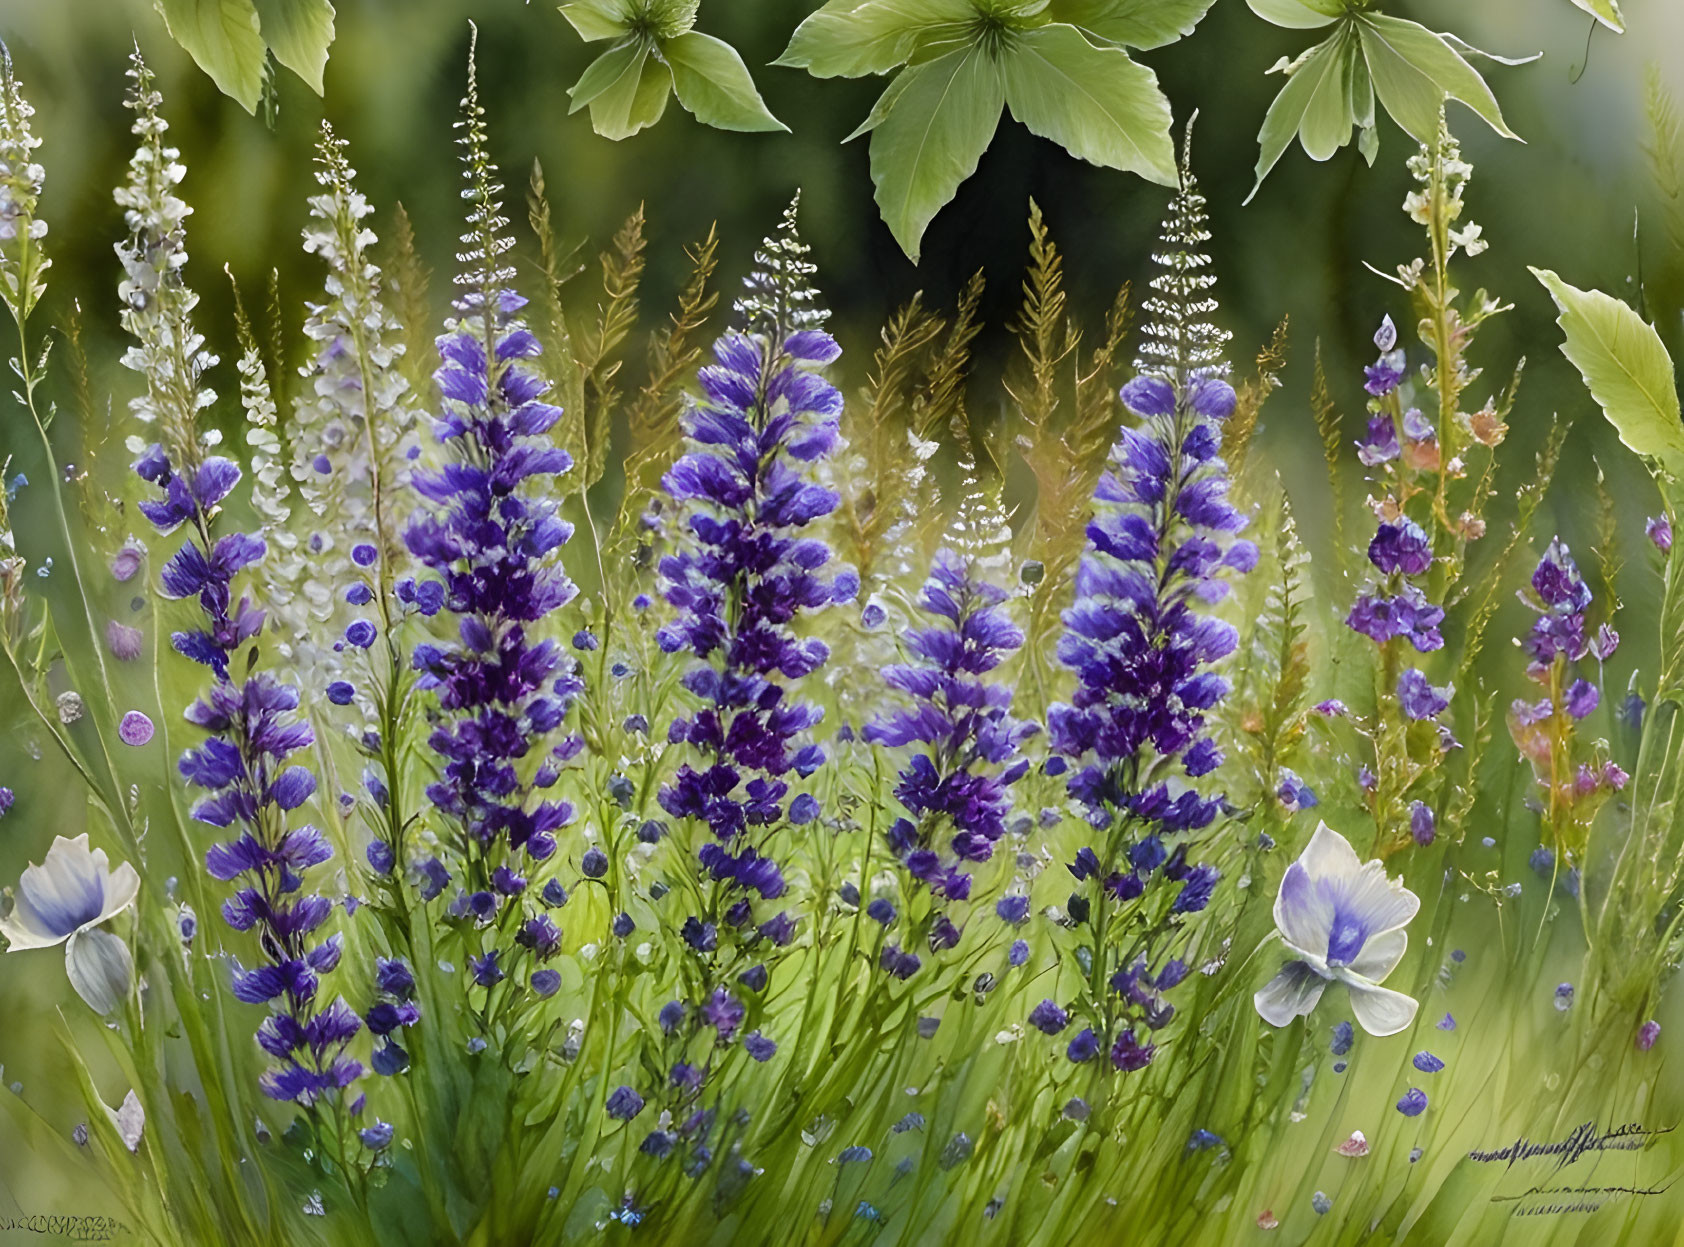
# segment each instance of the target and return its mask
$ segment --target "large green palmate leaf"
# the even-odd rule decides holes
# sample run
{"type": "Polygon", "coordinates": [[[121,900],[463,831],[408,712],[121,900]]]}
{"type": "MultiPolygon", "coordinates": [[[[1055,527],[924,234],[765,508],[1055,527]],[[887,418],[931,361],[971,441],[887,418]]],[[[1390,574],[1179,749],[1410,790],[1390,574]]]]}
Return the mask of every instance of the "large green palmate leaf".
{"type": "Polygon", "coordinates": [[[1441,109],[1448,98],[1467,104],[1502,136],[1519,139],[1506,123],[1494,93],[1467,57],[1482,57],[1513,66],[1534,58],[1508,59],[1480,51],[1453,35],[1436,33],[1415,22],[1364,9],[1348,8],[1344,0],[1247,0],[1254,11],[1275,24],[1302,30],[1338,24],[1333,34],[1284,67],[1289,79],[1269,108],[1260,132],[1256,192],[1296,136],[1312,159],[1326,160],[1349,142],[1353,128],[1360,132],[1359,150],[1371,165],[1377,155],[1376,98],[1398,125],[1419,142],[1430,143],[1437,134],[1441,109]]]}
{"type": "Polygon", "coordinates": [[[1173,117],[1153,72],[1131,60],[1120,48],[1094,46],[1073,26],[1056,24],[1023,33],[1001,65],[1006,101],[1014,117],[1034,133],[1060,144],[1071,154],[1098,165],[1130,171],[1164,185],[1175,185],[1177,178],[1174,145],[1169,133],[1173,117]]]}
{"type": "Polygon", "coordinates": [[[319,95],[323,93],[323,76],[330,46],[335,36],[335,10],[329,0],[254,0],[261,22],[261,34],[278,62],[298,75],[319,95]]]}
{"type": "Polygon", "coordinates": [[[1592,395],[1627,447],[1653,462],[1669,481],[1668,496],[1675,504],[1684,500],[1684,427],[1672,360],[1656,331],[1625,303],[1601,292],[1576,289],[1550,270],[1530,269],[1550,293],[1560,312],[1558,322],[1567,336],[1561,350],[1581,374],[1592,395]]]}
{"type": "Polygon", "coordinates": [[[1342,15],[1346,7],[1342,0],[1248,0],[1249,6],[1260,16],[1275,25],[1291,29],[1311,29],[1327,26],[1342,15]]]}
{"type": "Polygon", "coordinates": [[[157,0],[157,7],[173,37],[223,92],[236,100],[250,112],[254,112],[261,97],[266,48],[260,18],[251,0],[157,0]]]}
{"type": "Polygon", "coordinates": [[[975,45],[905,69],[885,93],[895,95],[872,131],[870,160],[877,201],[887,225],[908,256],[916,262],[925,229],[938,211],[951,200],[959,185],[973,174],[996,130],[1005,102],[1005,88],[994,60],[975,45]]]}
{"type": "Polygon", "coordinates": [[[1075,25],[1103,40],[1139,50],[1151,50],[1167,45],[1193,33],[1194,28],[1214,4],[1214,0],[1055,0],[1050,10],[1054,20],[1075,25]]]}
{"type": "Polygon", "coordinates": [[[661,50],[671,69],[675,91],[682,106],[703,123],[721,129],[743,131],[788,130],[764,104],[740,55],[728,43],[692,30],[663,43],[661,50]]]}
{"type": "Polygon", "coordinates": [[[1363,48],[1380,102],[1399,125],[1420,142],[1429,144],[1437,133],[1439,108],[1446,97],[1458,100],[1472,108],[1503,137],[1518,138],[1504,121],[1496,98],[1478,72],[1439,35],[1418,24],[1382,14],[1367,14],[1357,21],[1363,48]]]}
{"type": "Polygon", "coordinates": [[[772,64],[805,69],[816,77],[856,77],[890,72],[907,61],[924,38],[941,35],[943,26],[958,31],[975,18],[975,11],[967,0],[834,0],[808,17],[797,28],[785,52],[772,64]]]}
{"type": "Polygon", "coordinates": [[[569,92],[572,113],[588,105],[594,131],[605,138],[620,141],[660,121],[670,95],[676,93],[682,106],[704,124],[735,132],[788,130],[767,109],[742,58],[730,44],[692,29],[699,7],[697,0],[657,0],[653,7],[641,8],[627,0],[572,0],[559,10],[585,42],[617,41],[584,71],[569,92]]]}

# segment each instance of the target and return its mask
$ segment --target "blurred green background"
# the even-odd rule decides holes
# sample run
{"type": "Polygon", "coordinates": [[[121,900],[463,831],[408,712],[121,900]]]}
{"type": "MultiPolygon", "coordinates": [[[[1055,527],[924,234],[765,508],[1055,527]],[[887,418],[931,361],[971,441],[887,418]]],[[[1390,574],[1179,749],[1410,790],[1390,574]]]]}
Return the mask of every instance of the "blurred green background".
{"type": "MultiPolygon", "coordinates": [[[[768,65],[816,0],[704,0],[698,28],[735,44],[790,134],[741,136],[702,127],[673,105],[657,128],[618,145],[595,136],[584,113],[568,116],[566,91],[593,57],[550,3],[491,0],[341,0],[323,100],[283,71],[275,129],[221,95],[171,40],[145,0],[0,0],[0,27],[36,116],[48,178],[42,213],[51,221],[48,322],[80,304],[98,399],[134,392],[114,363],[121,346],[114,297],[122,216],[110,197],[132,149],[123,99],[125,58],[136,38],[154,67],[188,172],[190,279],[205,298],[199,324],[226,361],[235,355],[225,263],[253,299],[276,264],[293,334],[319,281],[318,263],[298,248],[317,127],[324,114],[347,141],[383,240],[399,200],[412,215],[441,316],[460,210],[452,126],[464,85],[469,19],[478,23],[482,91],[529,279],[535,278],[523,196],[532,158],[543,160],[563,237],[603,244],[630,210],[647,205],[650,266],[641,298],[646,325],[661,319],[684,273],[683,246],[720,224],[722,289],[730,296],[760,239],[796,188],[853,385],[862,382],[879,323],[916,289],[943,305],[979,266],[990,280],[971,409],[984,422],[1002,412],[998,372],[1009,357],[1031,196],[1040,203],[1066,259],[1075,308],[1093,325],[1121,282],[1144,277],[1166,190],[1081,163],[1007,119],[978,171],[929,230],[921,266],[909,264],[877,217],[864,141],[839,145],[869,110],[883,80],[827,81],[768,65]]],[[[1643,84],[1652,58],[1672,91],[1684,96],[1684,9],[1676,0],[1627,0],[1628,34],[1590,33],[1591,19],[1564,0],[1399,0],[1384,7],[1508,56],[1543,52],[1538,63],[1486,72],[1523,144],[1501,139],[1456,104],[1450,119],[1477,171],[1466,202],[1493,249],[1458,269],[1464,287],[1486,286],[1516,307],[1481,333],[1475,404],[1525,356],[1530,361],[1498,482],[1503,494],[1528,475],[1552,413],[1576,419],[1563,469],[1538,521],[1539,544],[1556,530],[1587,555],[1594,530],[1596,460],[1607,466],[1633,571],[1619,627],[1633,642],[1609,675],[1612,690],[1652,648],[1654,585],[1638,552],[1643,516],[1657,507],[1647,476],[1607,432],[1558,347],[1551,304],[1524,267],[1534,263],[1641,304],[1678,354],[1684,261],[1669,242],[1666,204],[1649,173],[1643,84]]],[[[1382,313],[1408,320],[1400,293],[1362,265],[1387,271],[1422,252],[1422,234],[1401,212],[1414,143],[1383,118],[1380,158],[1371,171],[1352,147],[1317,165],[1294,146],[1249,207],[1258,127],[1282,80],[1264,71],[1312,40],[1265,24],[1240,0],[1219,0],[1194,37],[1141,58],[1157,72],[1180,120],[1199,109],[1193,164],[1210,201],[1218,289],[1240,371],[1283,316],[1291,317],[1291,359],[1260,431],[1260,450],[1283,474],[1313,553],[1325,552],[1331,528],[1324,471],[1307,401],[1317,340],[1353,438],[1361,409],[1361,370],[1382,313]]],[[[17,789],[18,805],[0,825],[0,881],[11,881],[56,831],[75,835],[82,813],[64,805],[9,708],[0,745],[0,782],[17,789]]],[[[49,1035],[24,1032],[71,998],[55,953],[0,966],[0,1054],[6,1082],[53,1077],[49,1035]]],[[[8,1122],[0,1121],[0,1212],[83,1209],[58,1168],[29,1164],[8,1122]]],[[[18,543],[34,562],[50,551],[39,490],[25,491],[17,510],[18,543]]],[[[35,478],[24,413],[8,402],[0,413],[0,450],[35,478]]],[[[1520,691],[1519,664],[1498,644],[1484,665],[1505,700],[1520,691]]],[[[74,1088],[65,1085],[30,1096],[73,1120],[74,1088]]],[[[232,367],[216,376],[223,421],[237,415],[232,367]]],[[[1495,635],[1513,635],[1516,618],[1502,617],[1495,635]]]]}

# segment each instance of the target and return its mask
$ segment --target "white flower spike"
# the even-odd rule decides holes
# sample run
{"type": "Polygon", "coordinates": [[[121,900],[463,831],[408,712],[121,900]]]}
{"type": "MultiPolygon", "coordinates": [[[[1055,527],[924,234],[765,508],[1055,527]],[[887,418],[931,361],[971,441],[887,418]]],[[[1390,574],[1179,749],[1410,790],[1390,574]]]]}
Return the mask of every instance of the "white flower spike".
{"type": "Polygon", "coordinates": [[[134,904],[140,883],[135,869],[125,862],[112,871],[105,850],[90,849],[87,833],[72,839],[56,836],[42,864],[28,866],[20,877],[12,913],[0,919],[0,931],[9,941],[9,952],[66,945],[66,966],[72,985],[92,1008],[105,1015],[115,1012],[127,995],[133,980],[132,958],[122,939],[97,928],[134,904]]]}
{"type": "Polygon", "coordinates": [[[1329,983],[1340,982],[1348,989],[1357,1022],[1372,1036],[1388,1036],[1404,1030],[1414,1019],[1419,1003],[1410,996],[1378,986],[1400,963],[1407,946],[1405,927],[1419,910],[1420,900],[1397,879],[1388,879],[1383,863],[1377,859],[1363,864],[1348,840],[1322,822],[1301,856],[1285,872],[1273,912],[1281,940],[1295,956],[1254,997],[1255,1007],[1266,1022],[1278,1028],[1312,1012],[1329,983]]]}

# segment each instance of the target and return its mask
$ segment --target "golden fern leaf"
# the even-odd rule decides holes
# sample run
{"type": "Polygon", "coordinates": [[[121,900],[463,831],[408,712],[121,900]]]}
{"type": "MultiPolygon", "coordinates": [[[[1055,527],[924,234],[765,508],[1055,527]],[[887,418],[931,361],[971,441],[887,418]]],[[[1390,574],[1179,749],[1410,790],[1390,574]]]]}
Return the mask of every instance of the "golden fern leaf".
{"type": "MultiPolygon", "coordinates": [[[[535,159],[528,187],[528,219],[539,246],[539,259],[544,278],[546,335],[556,402],[563,412],[555,434],[557,441],[583,463],[587,455],[585,370],[581,364],[562,298],[563,288],[584,269],[579,257],[583,243],[564,253],[557,239],[541,163],[535,159]]],[[[562,476],[563,488],[588,488],[583,470],[562,476]]]]}
{"type": "Polygon", "coordinates": [[[598,482],[606,470],[609,438],[620,393],[616,379],[623,362],[616,353],[637,322],[638,290],[645,263],[644,211],[641,204],[621,227],[599,261],[602,272],[604,301],[598,305],[598,319],[592,330],[581,338],[579,360],[586,381],[584,489],[598,482]]]}
{"type": "Polygon", "coordinates": [[[1131,285],[1125,283],[1120,289],[1107,313],[1104,337],[1089,357],[1085,371],[1078,368],[1075,386],[1077,415],[1072,437],[1083,457],[1108,450],[1116,435],[1120,354],[1132,327],[1131,285]]]}
{"type": "Polygon", "coordinates": [[[1224,427],[1222,454],[1229,466],[1231,478],[1237,481],[1242,475],[1263,406],[1281,383],[1279,378],[1287,360],[1289,320],[1284,316],[1274,331],[1270,341],[1257,355],[1255,375],[1239,387],[1235,409],[1224,427]]]}
{"type": "Polygon", "coordinates": [[[405,348],[401,370],[413,394],[423,401],[431,393],[435,346],[428,295],[429,271],[418,255],[412,221],[400,202],[396,207],[388,261],[383,267],[387,278],[386,291],[389,305],[400,322],[405,348]]]}
{"type": "Polygon", "coordinates": [[[1344,549],[1343,528],[1345,501],[1341,461],[1343,444],[1341,420],[1332,398],[1325,370],[1319,338],[1315,350],[1315,365],[1310,400],[1312,414],[1319,433],[1330,482],[1334,540],[1337,548],[1344,549]]]}
{"type": "Polygon", "coordinates": [[[685,403],[683,383],[695,370],[702,356],[702,345],[696,338],[718,304],[719,293],[709,285],[717,266],[718,240],[716,224],[704,239],[686,248],[691,267],[667,326],[650,335],[648,376],[628,411],[629,443],[625,466],[625,485],[617,528],[641,507],[642,501],[655,486],[661,467],[673,459],[682,437],[680,418],[685,403]]]}
{"type": "Polygon", "coordinates": [[[946,335],[927,368],[914,404],[917,413],[916,432],[921,439],[934,439],[945,427],[960,444],[968,444],[969,432],[964,405],[964,390],[969,371],[971,345],[982,327],[977,314],[986,285],[983,270],[977,269],[960,293],[953,317],[946,329],[946,335]]]}

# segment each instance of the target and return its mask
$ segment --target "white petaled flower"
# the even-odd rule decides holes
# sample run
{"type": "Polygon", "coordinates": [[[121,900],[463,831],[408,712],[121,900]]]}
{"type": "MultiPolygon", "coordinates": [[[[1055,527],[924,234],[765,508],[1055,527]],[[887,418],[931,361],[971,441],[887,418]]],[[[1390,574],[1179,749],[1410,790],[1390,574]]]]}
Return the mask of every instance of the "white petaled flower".
{"type": "Polygon", "coordinates": [[[1281,940],[1296,957],[1253,997],[1256,1008],[1265,1021],[1278,1028],[1312,1012],[1330,982],[1346,986],[1357,1021],[1370,1035],[1387,1036],[1403,1031],[1414,1019],[1419,1003],[1410,996],[1378,986],[1400,963],[1407,947],[1405,927],[1417,913],[1421,901],[1397,879],[1389,879],[1383,863],[1377,859],[1364,863],[1344,837],[1322,822],[1301,856],[1285,872],[1273,912],[1281,940]]]}
{"type": "Polygon", "coordinates": [[[126,998],[133,979],[133,962],[126,944],[117,936],[97,928],[134,904],[140,884],[133,866],[124,862],[112,871],[105,850],[90,849],[87,833],[72,839],[56,836],[42,864],[31,864],[22,872],[11,914],[0,918],[0,934],[5,934],[11,952],[66,945],[66,968],[73,987],[95,1011],[107,1015],[115,1012],[126,998]]]}

